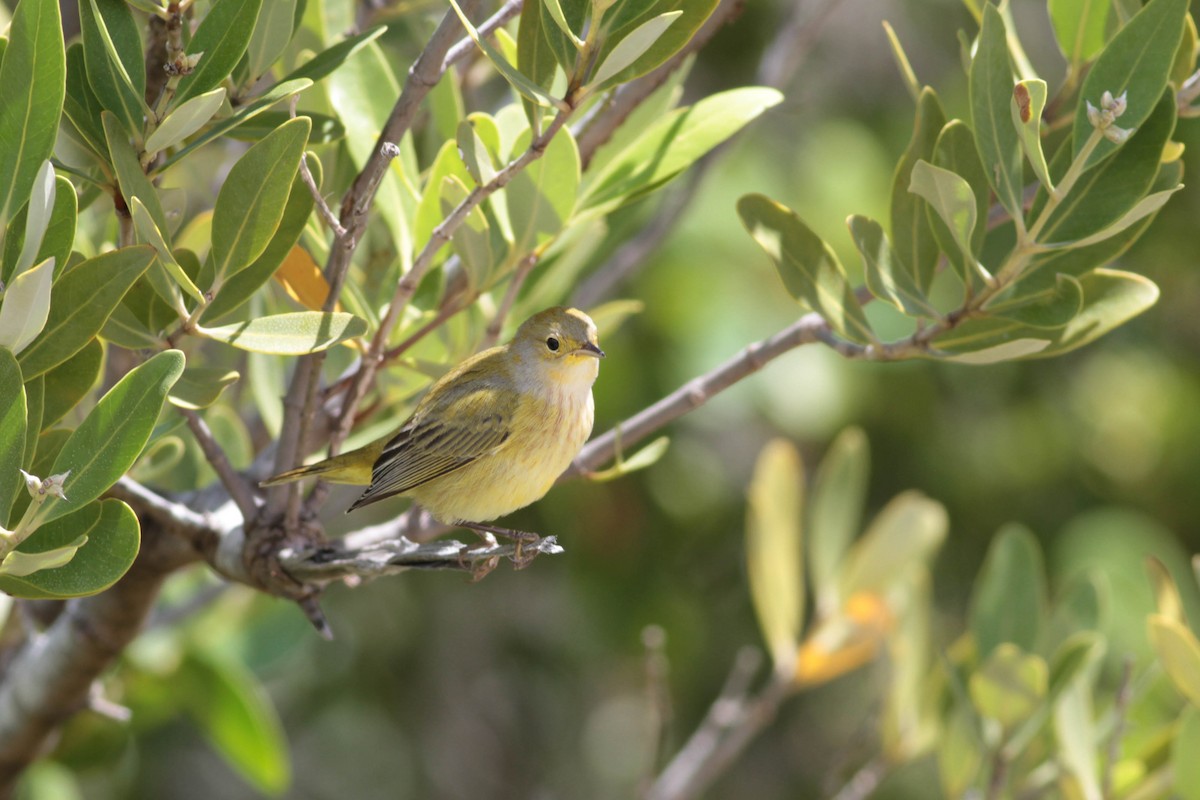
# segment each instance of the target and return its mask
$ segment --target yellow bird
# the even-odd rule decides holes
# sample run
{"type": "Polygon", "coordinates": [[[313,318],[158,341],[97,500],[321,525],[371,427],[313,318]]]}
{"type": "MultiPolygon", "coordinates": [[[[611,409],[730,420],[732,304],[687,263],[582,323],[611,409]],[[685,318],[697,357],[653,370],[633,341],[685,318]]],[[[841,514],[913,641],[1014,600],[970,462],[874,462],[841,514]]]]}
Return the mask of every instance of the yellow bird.
{"type": "Polygon", "coordinates": [[[329,481],[369,486],[348,511],[397,494],[410,496],[441,522],[522,539],[530,535],[481,524],[515,511],[543,497],[576,456],[592,431],[594,410],[591,390],[604,354],[598,345],[596,325],[586,314],[578,310],[554,306],[525,320],[509,343],[480,352],[457,366],[434,384],[399,431],[356,450],[276,475],[260,485],[269,486],[318,475],[329,481]]]}

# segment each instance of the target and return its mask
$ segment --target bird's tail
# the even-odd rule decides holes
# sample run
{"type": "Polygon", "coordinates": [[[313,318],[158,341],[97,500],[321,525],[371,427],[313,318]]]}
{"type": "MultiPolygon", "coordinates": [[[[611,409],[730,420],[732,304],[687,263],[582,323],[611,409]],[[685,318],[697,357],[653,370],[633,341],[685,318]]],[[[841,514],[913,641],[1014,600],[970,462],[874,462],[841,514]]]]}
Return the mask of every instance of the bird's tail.
{"type": "Polygon", "coordinates": [[[308,476],[319,476],[330,482],[357,485],[370,485],[372,478],[373,464],[378,453],[372,453],[369,446],[320,461],[311,465],[298,467],[284,472],[260,482],[259,486],[266,487],[296,481],[308,476]]]}

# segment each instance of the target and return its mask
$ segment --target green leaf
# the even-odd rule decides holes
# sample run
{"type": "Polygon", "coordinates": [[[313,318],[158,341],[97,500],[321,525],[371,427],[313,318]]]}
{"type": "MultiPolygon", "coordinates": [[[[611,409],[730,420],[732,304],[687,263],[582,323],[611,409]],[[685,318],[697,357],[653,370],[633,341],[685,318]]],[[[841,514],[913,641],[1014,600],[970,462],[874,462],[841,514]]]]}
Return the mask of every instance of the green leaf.
{"type": "Polygon", "coordinates": [[[1011,106],[1013,124],[1017,130],[1022,149],[1040,183],[1049,190],[1053,190],[1046,161],[1041,142],[1041,117],[1046,103],[1047,89],[1045,81],[1036,79],[1018,81],[1013,90],[1013,98],[1011,106]]]}
{"type": "MultiPolygon", "coordinates": [[[[569,130],[564,129],[550,141],[542,157],[514,176],[505,189],[505,201],[513,236],[513,253],[520,254],[530,252],[553,238],[565,227],[573,212],[580,182],[581,169],[578,148],[569,130]]],[[[520,151],[529,146],[529,131],[518,137],[514,150],[520,151]]]]}
{"type": "Polygon", "coordinates": [[[180,80],[174,103],[179,104],[207,92],[219,85],[231,72],[246,51],[260,11],[262,0],[216,0],[187,45],[186,55],[203,54],[194,70],[180,80]]]}
{"type": "Polygon", "coordinates": [[[1159,614],[1151,614],[1147,621],[1150,643],[1163,667],[1177,690],[1195,707],[1200,708],[1200,644],[1193,633],[1181,622],[1159,614]]]}
{"type": "Polygon", "coordinates": [[[1048,604],[1045,572],[1041,550],[1035,537],[1024,527],[1012,524],[1003,527],[993,540],[986,559],[975,583],[969,613],[969,627],[981,659],[985,658],[1003,643],[1010,643],[1025,651],[1036,651],[1040,640],[1042,620],[1046,615],[1048,604]]]}
{"type": "MultiPolygon", "coordinates": [[[[458,155],[455,142],[449,140],[443,144],[430,167],[425,190],[420,200],[414,216],[413,231],[413,242],[422,249],[430,240],[433,231],[444,219],[441,203],[442,187],[447,177],[454,177],[465,185],[471,178],[462,160],[458,155]]],[[[434,260],[435,265],[441,262],[450,252],[450,244],[445,244],[438,252],[434,260]]]]}
{"type": "Polygon", "coordinates": [[[907,270],[903,269],[894,255],[881,226],[875,220],[853,214],[847,221],[853,238],[863,260],[866,285],[875,297],[890,303],[903,313],[913,316],[937,317],[938,313],[930,304],[907,270]]]}
{"type": "Polygon", "coordinates": [[[27,424],[26,396],[20,370],[14,355],[7,349],[0,345],[0,527],[7,524],[13,502],[19,493],[25,491],[24,482],[19,470],[24,464],[24,454],[27,435],[37,436],[35,432],[27,434],[27,424]]]}
{"type": "Polygon", "coordinates": [[[1176,732],[1171,744],[1171,770],[1173,774],[1173,794],[1181,800],[1200,800],[1200,760],[1195,757],[1200,751],[1200,710],[1193,706],[1185,709],[1181,715],[1176,732]]]}
{"type": "Polygon", "coordinates": [[[605,214],[662,186],[712,149],[735,134],[750,122],[783,99],[777,90],[760,87],[747,87],[719,93],[701,100],[692,106],[673,110],[651,125],[625,149],[613,158],[589,183],[577,207],[597,215],[605,214]]]}
{"type": "Polygon", "coordinates": [[[379,37],[388,29],[382,25],[373,27],[359,34],[347,38],[323,51],[295,69],[279,81],[278,86],[299,79],[306,79],[312,83],[319,81],[334,71],[365,46],[379,37]]]}
{"type": "Polygon", "coordinates": [[[469,173],[476,184],[480,185],[488,183],[495,177],[497,171],[488,148],[480,137],[476,129],[474,121],[468,118],[459,123],[456,137],[458,150],[469,173]]]}
{"type": "Polygon", "coordinates": [[[0,70],[0,141],[6,144],[0,148],[0,224],[25,203],[41,164],[52,155],[64,100],[66,67],[61,20],[57,0],[22,0],[15,9],[8,32],[8,43],[0,70]]]}
{"type": "Polygon", "coordinates": [[[87,536],[82,536],[67,544],[53,549],[35,553],[27,553],[15,550],[9,553],[0,564],[0,576],[25,577],[39,571],[61,567],[70,562],[87,540],[87,536]]]}
{"type": "Polygon", "coordinates": [[[808,541],[809,573],[818,607],[826,612],[838,608],[844,599],[839,594],[838,576],[847,551],[859,530],[865,503],[869,470],[869,452],[866,436],[860,428],[852,427],[842,431],[834,441],[818,469],[813,484],[808,516],[808,541]]]}
{"type": "MultiPolygon", "coordinates": [[[[330,104],[336,109],[346,131],[345,145],[353,164],[361,169],[374,154],[380,130],[385,126],[400,88],[386,57],[378,45],[371,42],[326,83],[330,104]]],[[[404,271],[411,265],[412,239],[407,220],[411,217],[410,199],[415,206],[415,198],[402,180],[417,181],[416,174],[405,174],[406,150],[411,150],[413,140],[407,135],[400,141],[401,156],[393,160],[378,186],[374,209],[377,216],[387,227],[404,271]]]]}
{"type": "Polygon", "coordinates": [[[282,218],[285,203],[306,144],[310,123],[306,117],[291,120],[248,150],[231,169],[217,196],[212,223],[212,255],[216,268],[217,282],[221,283],[247,266],[260,256],[275,233],[282,218]]]}
{"type": "Polygon", "coordinates": [[[44,503],[36,518],[42,524],[69,514],[97,498],[130,469],[147,442],[169,390],[183,372],[184,354],[176,350],[168,350],[157,354],[129,372],[104,395],[63,446],[55,460],[50,474],[69,473],[63,488],[66,500],[50,497],[44,503]]]}
{"type": "Polygon", "coordinates": [[[762,195],[744,195],[737,203],[738,212],[747,231],[773,260],[789,293],[822,316],[839,335],[857,341],[874,341],[874,335],[846,277],[845,271],[830,247],[804,224],[792,210],[762,195]]]}
{"type": "Polygon", "coordinates": [[[248,670],[231,660],[219,660],[193,652],[184,660],[178,680],[191,690],[182,694],[205,735],[224,759],[257,791],[272,796],[283,794],[291,780],[291,769],[283,727],[265,690],[248,670]]]}
{"type": "Polygon", "coordinates": [[[1157,558],[1150,556],[1147,560],[1147,566],[1155,591],[1155,604],[1158,614],[1186,625],[1182,599],[1179,590],[1166,565],[1157,558]]]}
{"type": "Polygon", "coordinates": [[[883,593],[913,568],[925,566],[944,540],[948,529],[948,516],[943,505],[910,490],[895,496],[872,520],[865,534],[853,544],[843,561],[844,566],[840,572],[841,596],[847,598],[859,592],[883,593]]]}
{"type": "Polygon", "coordinates": [[[1103,657],[1105,650],[1105,638],[1100,634],[1090,629],[1076,632],[1067,638],[1057,647],[1051,660],[1048,695],[1049,700],[1053,702],[1075,681],[1085,677],[1087,673],[1103,657]]]}
{"type": "Polygon", "coordinates": [[[598,90],[603,89],[610,81],[644,55],[663,37],[669,27],[681,17],[684,12],[677,10],[657,15],[641,24],[618,42],[604,58],[591,80],[598,90]]]}
{"type": "Polygon", "coordinates": [[[964,703],[960,703],[950,711],[943,731],[937,742],[939,779],[945,797],[959,798],[969,796],[969,792],[982,768],[986,751],[977,731],[977,720],[964,703]]]}
{"type": "Polygon", "coordinates": [[[931,287],[938,258],[939,250],[933,231],[927,222],[926,202],[910,192],[911,176],[914,165],[921,159],[932,160],[939,133],[945,125],[945,115],[936,93],[926,86],[919,95],[913,133],[908,146],[896,168],[891,188],[890,215],[892,251],[902,269],[907,272],[920,293],[925,295],[931,287]]]}
{"type": "Polygon", "coordinates": [[[212,367],[188,367],[183,373],[170,391],[168,399],[171,404],[177,407],[195,410],[206,408],[214,404],[225,390],[240,378],[238,371],[212,367]]]}
{"type": "Polygon", "coordinates": [[[1092,704],[1092,687],[1096,670],[1094,661],[1071,681],[1061,693],[1054,706],[1055,733],[1064,770],[1077,786],[1082,798],[1100,798],[1102,794],[1098,781],[1097,733],[1092,704]]]}
{"type": "MultiPolygon", "coordinates": [[[[153,247],[158,257],[158,262],[182,289],[199,302],[204,302],[204,294],[195,284],[176,260],[162,234],[155,223],[151,214],[136,196],[129,202],[135,228],[142,240],[153,247]]],[[[162,299],[172,303],[174,293],[162,299]]]]}
{"type": "Polygon", "coordinates": [[[982,26],[975,55],[972,61],[969,79],[969,90],[973,130],[977,147],[985,168],[985,172],[1001,203],[1014,219],[1022,218],[1023,182],[1020,143],[1017,131],[1012,124],[1010,107],[1014,85],[1012,64],[1004,22],[996,7],[990,3],[985,6],[982,26]]]}
{"type": "Polygon", "coordinates": [[[140,531],[136,514],[123,502],[113,498],[101,501],[88,503],[77,511],[41,525],[33,535],[18,547],[18,552],[31,554],[52,551],[86,537],[86,541],[67,565],[52,569],[46,569],[24,577],[0,575],[0,590],[14,596],[33,599],[78,597],[95,594],[111,586],[127,572],[138,552],[140,541],[140,531]]]}
{"type": "Polygon", "coordinates": [[[50,312],[45,326],[38,338],[20,355],[19,361],[26,380],[41,374],[67,360],[85,346],[97,334],[128,289],[154,260],[154,250],[147,246],[134,246],[108,252],[83,262],[63,275],[52,287],[50,312]]]}
{"type": "Polygon", "coordinates": [[[125,136],[134,135],[141,141],[141,131],[148,112],[144,101],[145,81],[145,69],[142,44],[137,25],[127,4],[121,0],[82,0],[79,4],[80,22],[88,80],[102,107],[111,112],[119,119],[125,136]]]}
{"type": "MultiPolygon", "coordinates": [[[[983,164],[976,147],[974,137],[969,127],[960,120],[951,120],[939,134],[934,148],[933,163],[962,177],[970,186],[974,195],[977,221],[970,242],[970,251],[976,259],[981,255],[987,232],[987,225],[982,223],[987,217],[991,193],[983,164]]],[[[934,215],[929,215],[930,224],[937,242],[955,268],[958,275],[964,277],[972,274],[972,270],[945,224],[934,215]]]]}
{"type": "Polygon", "coordinates": [[[127,132],[123,129],[115,116],[106,110],[102,115],[102,121],[107,141],[111,162],[116,173],[118,187],[123,197],[127,208],[131,208],[133,198],[139,198],[150,213],[159,231],[168,231],[166,219],[156,190],[144,172],[136,152],[129,142],[127,132]]]}
{"type": "MultiPolygon", "coordinates": [[[[544,23],[543,16],[549,12],[543,2],[530,2],[523,5],[520,17],[517,36],[517,69],[544,90],[549,91],[555,78],[558,63],[553,49],[543,30],[544,23]]],[[[524,108],[531,125],[540,125],[541,115],[540,105],[523,99],[524,108]]],[[[557,38],[565,40],[565,35],[557,38]]]]}
{"type": "MultiPolygon", "coordinates": [[[[974,233],[977,226],[977,209],[975,195],[971,186],[960,176],[948,170],[933,165],[924,160],[918,160],[912,169],[909,191],[922,197],[937,215],[939,221],[949,230],[950,236],[962,255],[962,263],[969,264],[986,275],[985,269],[976,261],[973,251],[974,233]]],[[[963,274],[964,281],[968,280],[968,274],[963,274]]]]}
{"type": "Polygon", "coordinates": [[[220,109],[225,99],[226,91],[222,86],[211,91],[194,97],[175,108],[155,129],[146,139],[145,147],[146,153],[155,153],[179,143],[208,123],[220,109]]]}
{"type": "MultiPolygon", "coordinates": [[[[266,137],[291,117],[287,111],[267,111],[259,114],[230,131],[228,137],[240,141],[256,142],[266,137]]],[[[311,120],[313,126],[309,136],[308,145],[312,147],[317,145],[332,143],[344,139],[346,132],[340,119],[306,110],[302,114],[311,120]]]]}
{"type": "Polygon", "coordinates": [[[100,116],[103,109],[89,82],[85,60],[85,53],[81,43],[77,42],[66,49],[66,79],[63,112],[70,122],[76,129],[85,143],[99,159],[105,160],[107,151],[104,134],[100,121],[100,116]]]}
{"type": "Polygon", "coordinates": [[[499,52],[480,36],[478,31],[461,9],[456,0],[449,0],[467,33],[492,64],[517,92],[532,102],[549,107],[559,107],[563,103],[522,74],[499,52]]]}
{"type": "Polygon", "coordinates": [[[55,262],[51,258],[34,267],[19,274],[7,288],[0,304],[0,346],[18,355],[43,331],[49,315],[55,262]]]}
{"type": "Polygon", "coordinates": [[[42,428],[45,400],[45,383],[44,376],[39,376],[25,382],[25,400],[26,430],[24,454],[22,460],[28,471],[31,467],[38,452],[38,444],[40,437],[37,432],[42,428]]]}
{"type": "MultiPolygon", "coordinates": [[[[584,44],[583,40],[572,30],[571,26],[566,19],[560,0],[539,0],[541,1],[530,5],[542,5],[549,14],[552,19],[568,40],[572,42],[576,48],[582,48],[584,44]]],[[[524,18],[522,18],[522,24],[524,24],[524,18]]]]}
{"type": "Polygon", "coordinates": [[[598,54],[598,63],[604,63],[626,38],[652,19],[668,13],[681,12],[681,16],[654,40],[653,44],[628,67],[618,72],[603,85],[609,86],[630,81],[655,69],[681,50],[692,38],[716,8],[718,0],[658,0],[652,3],[625,2],[610,9],[601,23],[610,29],[598,54]]]}
{"type": "Polygon", "coordinates": [[[246,322],[210,328],[197,328],[199,334],[245,350],[278,355],[301,355],[326,349],[340,342],[366,334],[367,328],[365,321],[348,313],[334,312],[296,312],[257,318],[246,322]]]}
{"type": "Polygon", "coordinates": [[[42,430],[47,429],[60,420],[84,398],[96,383],[104,359],[104,348],[98,340],[92,339],[86,346],[70,358],[44,374],[45,386],[45,397],[40,424],[42,430]]]}
{"type": "Polygon", "coordinates": [[[1149,308],[1157,301],[1159,290],[1153,282],[1141,275],[1110,269],[1097,269],[1078,277],[1084,293],[1084,304],[1082,309],[1067,326],[1055,332],[1054,342],[1038,355],[1044,357],[1059,355],[1084,346],[1126,322],[1149,308]]]}
{"type": "MultiPolygon", "coordinates": [[[[1084,174],[1051,215],[1038,238],[1040,242],[1064,244],[1073,243],[1098,232],[1122,219],[1138,204],[1154,184],[1159,174],[1162,152],[1175,127],[1175,106],[1173,92],[1163,92],[1154,112],[1113,158],[1084,174]]],[[[1065,172],[1070,151],[1065,144],[1055,159],[1051,169],[1057,176],[1065,172]]],[[[1031,212],[1035,217],[1041,214],[1047,199],[1044,191],[1038,191],[1031,212]]]]}
{"type": "Polygon", "coordinates": [[[246,85],[251,85],[264,75],[285,50],[293,35],[298,0],[271,0],[260,12],[246,51],[248,81],[246,85]]]}
{"type": "Polygon", "coordinates": [[[665,453],[669,447],[669,437],[662,436],[653,440],[647,445],[631,455],[620,460],[611,468],[587,474],[587,479],[591,482],[606,482],[647,468],[658,462],[665,453]]]}
{"type": "Polygon", "coordinates": [[[1108,239],[1122,232],[1146,218],[1157,213],[1166,203],[1174,193],[1183,188],[1182,183],[1174,188],[1154,193],[1143,198],[1113,224],[1106,228],[1082,239],[1069,243],[1074,247],[1085,247],[1108,239]]]}
{"type": "Polygon", "coordinates": [[[778,671],[792,673],[804,614],[805,589],[802,556],[803,467],[798,453],[790,443],[777,439],[768,443],[760,453],[748,491],[746,531],[747,564],[752,598],[762,633],[778,671]]]}
{"type": "MultiPolygon", "coordinates": [[[[1074,154],[1077,158],[1093,130],[1087,115],[1087,102],[1099,109],[1102,95],[1107,90],[1114,97],[1127,96],[1127,109],[1115,122],[1123,129],[1137,129],[1148,119],[1166,88],[1169,73],[1182,36],[1189,0],[1150,0],[1109,42],[1088,72],[1081,90],[1073,128],[1074,154]]],[[[1085,163],[1086,168],[1096,164],[1114,152],[1120,145],[1102,138],[1085,163]]]]}
{"type": "MultiPolygon", "coordinates": [[[[494,271],[502,256],[503,243],[499,241],[500,236],[494,232],[481,206],[476,206],[467,215],[462,224],[454,233],[451,245],[461,259],[472,288],[480,288],[489,284],[494,271]]],[[[456,177],[447,175],[442,184],[441,203],[443,216],[448,217],[456,207],[463,203],[469,194],[469,189],[456,177]]]]}
{"type": "Polygon", "coordinates": [[[311,86],[313,82],[305,77],[294,81],[280,82],[254,101],[239,108],[236,113],[211,125],[184,147],[162,160],[154,169],[154,173],[159,173],[171,166],[195,150],[235,129],[263,112],[272,105],[297,93],[311,86]]]}
{"type": "Polygon", "coordinates": [[[987,311],[994,316],[1014,321],[1026,326],[1035,328],[1056,329],[1066,327],[1080,312],[1084,303],[1084,290],[1078,279],[1066,274],[1058,274],[1054,286],[1023,293],[1019,285],[1016,295],[1002,302],[988,306],[987,311]]]}
{"type": "Polygon", "coordinates": [[[1081,65],[1090,60],[1103,47],[1111,0],[1049,0],[1048,5],[1052,24],[1059,48],[1073,69],[1077,71],[1081,65]]]}
{"type": "MultiPolygon", "coordinates": [[[[215,321],[235,310],[248,300],[259,288],[269,280],[298,241],[314,205],[313,197],[298,171],[295,177],[278,227],[260,256],[251,264],[224,283],[201,317],[201,322],[207,324],[215,321]]],[[[310,153],[306,157],[316,184],[320,187],[322,178],[320,160],[310,153]]]]}
{"type": "Polygon", "coordinates": [[[979,669],[971,675],[968,686],[972,701],[981,715],[997,721],[1005,731],[1011,731],[1036,712],[1047,692],[1048,670],[1045,661],[1037,655],[1025,652],[1019,647],[1010,643],[1002,643],[993,650],[979,669]]]}

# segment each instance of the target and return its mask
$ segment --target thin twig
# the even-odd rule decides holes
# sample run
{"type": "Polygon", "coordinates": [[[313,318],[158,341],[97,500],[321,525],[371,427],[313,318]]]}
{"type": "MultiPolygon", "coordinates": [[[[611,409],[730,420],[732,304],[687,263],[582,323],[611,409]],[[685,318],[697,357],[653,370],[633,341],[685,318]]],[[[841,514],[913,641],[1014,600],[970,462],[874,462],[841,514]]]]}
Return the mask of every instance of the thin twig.
{"type": "Polygon", "coordinates": [[[526,255],[517,266],[507,288],[500,305],[486,329],[481,348],[491,347],[498,341],[506,320],[527,277],[539,260],[539,254],[536,250],[526,255]]]}
{"type": "Polygon", "coordinates": [[[862,766],[830,800],[864,800],[871,795],[886,776],[889,769],[889,762],[881,756],[877,756],[862,766]]]}
{"type": "MultiPolygon", "coordinates": [[[[310,192],[321,216],[333,231],[336,238],[342,238],[346,235],[346,231],[326,202],[307,164],[307,157],[302,157],[299,162],[299,171],[303,181],[310,192]]],[[[289,102],[289,117],[295,120],[299,93],[292,96],[289,102]]]]}
{"type": "Polygon", "coordinates": [[[210,464],[233,500],[237,505],[244,519],[249,522],[255,518],[258,512],[258,505],[252,485],[246,478],[234,469],[225,452],[216,441],[211,431],[200,415],[192,409],[178,408],[188,425],[210,464]]]}
{"type": "Polygon", "coordinates": [[[650,729],[650,738],[653,748],[650,758],[645,759],[648,772],[643,781],[643,795],[647,791],[659,769],[659,761],[665,751],[673,718],[673,711],[668,683],[669,663],[666,653],[666,633],[660,625],[649,625],[643,629],[641,638],[645,652],[646,703],[650,729]]]}

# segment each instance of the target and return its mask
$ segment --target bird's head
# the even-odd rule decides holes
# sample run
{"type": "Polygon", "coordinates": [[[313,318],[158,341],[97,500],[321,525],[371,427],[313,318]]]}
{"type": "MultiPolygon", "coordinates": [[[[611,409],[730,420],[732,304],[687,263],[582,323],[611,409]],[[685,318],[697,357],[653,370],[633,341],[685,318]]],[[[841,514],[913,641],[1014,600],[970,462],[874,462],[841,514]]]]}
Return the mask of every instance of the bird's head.
{"type": "Polygon", "coordinates": [[[598,360],[605,355],[598,345],[596,325],[587,314],[574,308],[552,307],[532,316],[521,325],[513,339],[511,346],[523,364],[530,363],[540,365],[539,372],[557,383],[586,383],[589,387],[598,374],[598,360]]]}

